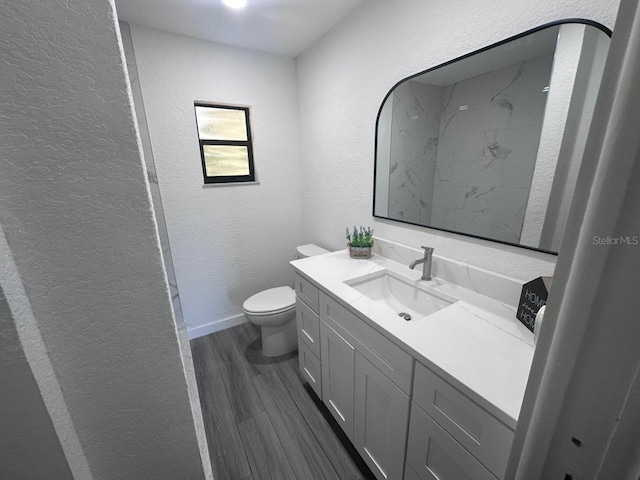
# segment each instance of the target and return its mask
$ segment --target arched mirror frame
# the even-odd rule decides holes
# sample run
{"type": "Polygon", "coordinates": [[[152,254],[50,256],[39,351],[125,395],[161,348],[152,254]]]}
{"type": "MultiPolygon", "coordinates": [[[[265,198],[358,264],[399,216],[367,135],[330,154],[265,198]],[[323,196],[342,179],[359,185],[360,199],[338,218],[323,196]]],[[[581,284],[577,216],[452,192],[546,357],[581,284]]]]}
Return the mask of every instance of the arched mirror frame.
{"type": "Polygon", "coordinates": [[[389,91],[384,98],[378,111],[375,128],[374,161],[373,196],[373,217],[436,230],[479,239],[550,254],[557,255],[557,252],[531,246],[496,239],[482,236],[434,226],[429,226],[401,219],[391,218],[380,215],[376,215],[376,195],[377,177],[378,147],[379,140],[378,135],[379,125],[382,111],[386,101],[400,84],[430,72],[454,63],[500,46],[545,29],[566,24],[582,24],[594,27],[605,33],[608,37],[612,37],[612,31],[605,26],[597,22],[591,20],[578,18],[571,18],[554,21],[544,24],[469,53],[406,77],[397,82],[389,91]]]}

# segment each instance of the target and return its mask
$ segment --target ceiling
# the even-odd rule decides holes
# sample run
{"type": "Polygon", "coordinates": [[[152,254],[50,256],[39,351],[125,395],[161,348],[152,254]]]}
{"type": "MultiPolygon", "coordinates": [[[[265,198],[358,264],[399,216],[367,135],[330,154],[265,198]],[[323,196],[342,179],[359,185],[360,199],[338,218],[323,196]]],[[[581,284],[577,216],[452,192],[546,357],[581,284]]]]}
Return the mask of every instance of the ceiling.
{"type": "Polygon", "coordinates": [[[119,20],[210,41],[293,57],[298,56],[366,0],[247,0],[247,7],[242,10],[234,10],[227,7],[219,0],[115,0],[119,20]]]}
{"type": "Polygon", "coordinates": [[[554,53],[560,26],[551,26],[492,48],[441,67],[414,78],[413,80],[422,83],[440,86],[446,86],[489,72],[498,70],[507,66],[540,56],[554,53]]]}

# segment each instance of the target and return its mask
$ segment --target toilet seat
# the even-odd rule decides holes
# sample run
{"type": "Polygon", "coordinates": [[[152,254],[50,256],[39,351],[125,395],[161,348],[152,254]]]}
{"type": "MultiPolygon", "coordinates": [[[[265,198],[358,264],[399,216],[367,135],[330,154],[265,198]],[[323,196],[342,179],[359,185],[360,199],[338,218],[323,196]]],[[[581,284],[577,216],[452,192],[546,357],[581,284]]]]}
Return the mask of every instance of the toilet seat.
{"type": "MultiPolygon", "coordinates": [[[[287,354],[296,350],[298,346],[296,315],[296,293],[290,286],[283,286],[269,289],[251,296],[242,305],[245,317],[252,324],[261,328],[261,335],[262,351],[265,356],[272,357],[287,354]]],[[[305,258],[309,256],[324,254],[329,252],[314,245],[310,244],[297,247],[296,259],[305,258]]]]}
{"type": "Polygon", "coordinates": [[[296,303],[296,297],[295,292],[290,286],[283,286],[270,289],[257,293],[246,300],[243,304],[243,310],[247,313],[256,316],[274,315],[295,309],[296,303]]]}

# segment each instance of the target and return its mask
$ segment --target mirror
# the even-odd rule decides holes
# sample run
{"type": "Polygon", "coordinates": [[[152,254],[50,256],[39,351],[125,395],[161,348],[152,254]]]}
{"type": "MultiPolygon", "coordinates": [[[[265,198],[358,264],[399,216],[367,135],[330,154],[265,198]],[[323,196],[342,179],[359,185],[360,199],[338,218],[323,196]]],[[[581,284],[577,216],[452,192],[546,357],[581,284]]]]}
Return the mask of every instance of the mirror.
{"type": "Polygon", "coordinates": [[[591,21],[571,20],[546,25],[414,75],[397,83],[384,99],[377,118],[374,190],[374,216],[552,253],[557,252],[564,231],[608,50],[611,31],[591,21]]]}

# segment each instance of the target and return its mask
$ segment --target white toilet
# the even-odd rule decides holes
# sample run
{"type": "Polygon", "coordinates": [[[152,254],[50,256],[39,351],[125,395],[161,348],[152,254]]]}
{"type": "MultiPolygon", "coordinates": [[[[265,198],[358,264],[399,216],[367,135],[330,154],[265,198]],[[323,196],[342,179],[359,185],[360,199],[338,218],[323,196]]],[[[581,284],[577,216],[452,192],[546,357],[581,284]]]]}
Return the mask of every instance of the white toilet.
{"type": "MultiPolygon", "coordinates": [[[[295,292],[289,285],[266,290],[253,295],[243,303],[243,311],[250,323],[261,327],[262,349],[264,355],[270,357],[284,355],[297,349],[296,312],[296,297],[295,292]]],[[[325,249],[312,244],[297,247],[297,253],[296,258],[303,258],[328,253],[325,249]]]]}

